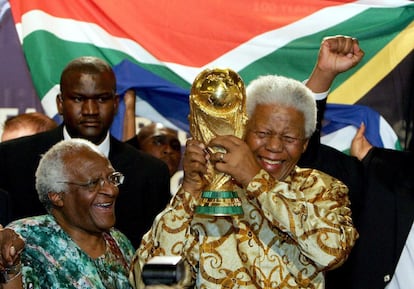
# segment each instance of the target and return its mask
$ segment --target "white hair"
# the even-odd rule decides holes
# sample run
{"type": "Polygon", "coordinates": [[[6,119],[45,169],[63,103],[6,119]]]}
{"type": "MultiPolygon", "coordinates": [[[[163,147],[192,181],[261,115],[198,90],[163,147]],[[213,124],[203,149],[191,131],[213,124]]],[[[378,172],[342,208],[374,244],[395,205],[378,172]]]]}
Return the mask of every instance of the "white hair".
{"type": "Polygon", "coordinates": [[[60,141],[49,149],[42,157],[40,161],[35,174],[36,178],[36,188],[39,199],[49,213],[50,212],[51,204],[48,195],[49,192],[66,192],[68,188],[67,184],[61,182],[67,179],[67,170],[65,160],[66,156],[72,154],[77,154],[81,151],[88,150],[92,150],[100,155],[104,156],[92,142],[84,139],[75,138],[73,139],[60,141]]]}
{"type": "Polygon", "coordinates": [[[316,128],[316,117],[317,113],[316,104],[312,91],[306,87],[303,83],[293,79],[276,75],[269,75],[265,76],[261,76],[251,82],[246,89],[246,107],[248,116],[250,119],[258,104],[275,104],[294,108],[303,113],[305,122],[305,137],[308,138],[312,135],[316,128]]]}

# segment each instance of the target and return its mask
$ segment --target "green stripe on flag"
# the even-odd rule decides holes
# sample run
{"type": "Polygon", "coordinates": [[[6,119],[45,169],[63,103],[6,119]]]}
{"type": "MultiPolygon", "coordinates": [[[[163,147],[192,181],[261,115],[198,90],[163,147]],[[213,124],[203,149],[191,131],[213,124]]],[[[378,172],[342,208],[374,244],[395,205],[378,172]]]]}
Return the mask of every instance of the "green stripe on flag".
{"type": "MultiPolygon", "coordinates": [[[[259,75],[266,74],[280,74],[300,80],[307,78],[312,71],[319,49],[319,45],[323,38],[327,36],[340,35],[347,35],[358,38],[362,47],[366,54],[359,67],[367,62],[402,30],[412,22],[414,13],[414,5],[406,7],[390,8],[370,8],[344,22],[314,34],[292,41],[287,45],[260,59],[240,71],[242,78],[248,83],[259,75]]],[[[337,77],[332,87],[332,91],[355,72],[356,68],[343,73],[337,77]]]]}
{"type": "Polygon", "coordinates": [[[80,56],[94,56],[107,60],[111,65],[115,65],[125,59],[128,59],[138,64],[144,68],[153,72],[183,87],[188,88],[189,84],[172,71],[165,66],[150,64],[145,64],[139,63],[128,55],[117,50],[98,47],[91,44],[66,41],[56,37],[52,34],[46,31],[36,31],[24,38],[23,47],[26,58],[37,93],[41,99],[54,85],[59,83],[61,72],[68,62],[80,56]]]}

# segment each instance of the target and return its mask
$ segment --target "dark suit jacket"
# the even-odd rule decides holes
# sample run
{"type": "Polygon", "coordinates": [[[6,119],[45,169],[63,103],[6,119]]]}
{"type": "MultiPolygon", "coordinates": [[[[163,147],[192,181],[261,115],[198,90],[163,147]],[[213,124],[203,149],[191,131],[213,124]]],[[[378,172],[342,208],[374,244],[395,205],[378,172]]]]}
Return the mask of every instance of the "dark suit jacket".
{"type": "Polygon", "coordinates": [[[353,219],[360,236],[351,252],[347,261],[340,268],[326,272],[326,289],[375,289],[384,288],[392,277],[407,237],[414,219],[414,153],[377,148],[373,148],[361,162],[334,149],[320,143],[320,129],[326,101],[317,101],[318,111],[318,129],[310,140],[307,151],[303,155],[298,165],[302,167],[312,167],[325,172],[344,182],[348,187],[353,219]]]}
{"type": "MultiPolygon", "coordinates": [[[[348,195],[351,203],[352,216],[354,224],[358,231],[359,227],[358,223],[360,219],[361,212],[364,201],[364,186],[363,165],[357,158],[349,156],[329,146],[320,143],[320,134],[323,116],[326,105],[326,100],[316,101],[318,110],[317,121],[317,129],[310,139],[308,145],[307,149],[301,157],[298,163],[298,167],[305,167],[314,168],[324,172],[336,178],[344,183],[348,187],[349,191],[348,195]]],[[[349,284],[349,271],[353,264],[348,260],[340,267],[326,273],[326,289],[338,289],[342,288],[350,289],[349,284]]],[[[360,240],[357,239],[354,249],[357,246],[360,240]]],[[[353,254],[354,248],[350,255],[350,259],[353,254]]]]}
{"type": "Polygon", "coordinates": [[[414,153],[377,148],[373,148],[363,160],[365,185],[365,196],[357,228],[359,232],[360,237],[346,263],[348,272],[342,282],[343,286],[336,288],[359,289],[371,289],[384,288],[392,277],[414,219],[414,153]]]}
{"type": "Polygon", "coordinates": [[[10,222],[11,214],[10,202],[8,192],[4,191],[5,190],[0,189],[0,224],[4,227],[10,222]]]}
{"type": "MultiPolygon", "coordinates": [[[[153,157],[117,140],[111,136],[109,158],[115,170],[122,172],[125,176],[124,184],[119,186],[120,193],[116,203],[116,227],[126,234],[136,248],[144,233],[149,230],[155,217],[166,205],[171,197],[169,186],[169,174],[168,169],[164,162],[153,157]]],[[[23,217],[44,214],[45,210],[39,201],[35,186],[35,171],[38,165],[41,155],[56,143],[63,139],[63,125],[50,131],[1,143],[0,144],[0,187],[8,191],[11,199],[13,220],[23,217]]]]}

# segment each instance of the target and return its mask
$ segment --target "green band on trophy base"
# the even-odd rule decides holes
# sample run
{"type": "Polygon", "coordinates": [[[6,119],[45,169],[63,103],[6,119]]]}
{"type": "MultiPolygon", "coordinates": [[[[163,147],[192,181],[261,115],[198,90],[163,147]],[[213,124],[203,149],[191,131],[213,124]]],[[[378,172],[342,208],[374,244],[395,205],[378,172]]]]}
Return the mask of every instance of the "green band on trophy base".
{"type": "Polygon", "coordinates": [[[197,206],[196,209],[195,213],[199,215],[220,216],[226,216],[243,215],[243,211],[242,207],[236,206],[227,206],[229,207],[216,206],[212,207],[208,206],[197,206]]]}
{"type": "Polygon", "coordinates": [[[202,193],[201,201],[200,205],[196,207],[195,213],[199,215],[218,216],[228,216],[243,215],[243,210],[241,205],[241,201],[238,197],[237,193],[232,191],[206,191],[202,193]]]}
{"type": "Polygon", "coordinates": [[[237,198],[238,196],[236,192],[232,191],[206,191],[202,192],[202,198],[213,199],[222,199],[233,198],[237,198]]]}

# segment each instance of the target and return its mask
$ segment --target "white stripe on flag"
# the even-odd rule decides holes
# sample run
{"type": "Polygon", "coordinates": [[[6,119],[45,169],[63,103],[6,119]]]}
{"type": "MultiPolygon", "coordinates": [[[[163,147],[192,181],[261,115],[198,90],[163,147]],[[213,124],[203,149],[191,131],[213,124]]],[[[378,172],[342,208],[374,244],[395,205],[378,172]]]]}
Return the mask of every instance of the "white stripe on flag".
{"type": "MultiPolygon", "coordinates": [[[[350,125],[326,135],[321,136],[321,142],[326,145],[333,147],[341,151],[347,151],[350,149],[352,140],[356,134],[357,128],[350,125]]],[[[384,118],[380,116],[379,132],[384,148],[394,149],[398,149],[400,147],[398,138],[394,130],[384,118]]]]}
{"type": "Polygon", "coordinates": [[[162,123],[164,126],[172,128],[176,130],[180,130],[180,129],[152,107],[149,103],[137,96],[136,99],[136,115],[144,117],[154,122],[162,123]]]}
{"type": "Polygon", "coordinates": [[[20,32],[18,37],[25,37],[36,31],[47,31],[53,34],[57,37],[67,41],[84,43],[93,45],[98,47],[112,49],[123,52],[140,61],[153,64],[163,64],[136,42],[130,39],[117,37],[113,36],[95,23],[85,22],[55,17],[39,10],[33,10],[24,14],[22,18],[22,23],[24,23],[24,27],[15,25],[20,32]]]}
{"type": "Polygon", "coordinates": [[[340,151],[345,151],[350,149],[351,143],[352,140],[356,133],[356,127],[352,126],[347,126],[343,128],[335,131],[329,134],[325,135],[321,137],[321,142],[326,145],[333,147],[340,151]]]}
{"type": "Polygon", "coordinates": [[[399,143],[398,137],[393,129],[387,121],[382,117],[380,117],[380,124],[379,126],[381,139],[385,148],[389,148],[393,149],[397,148],[397,144],[399,143]]]}
{"type": "Polygon", "coordinates": [[[48,91],[42,99],[41,102],[45,112],[49,117],[53,118],[58,112],[57,110],[56,99],[57,94],[60,93],[60,85],[56,84],[48,91]]]}

